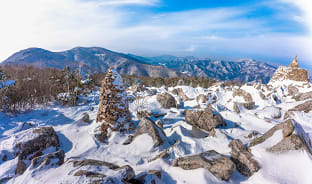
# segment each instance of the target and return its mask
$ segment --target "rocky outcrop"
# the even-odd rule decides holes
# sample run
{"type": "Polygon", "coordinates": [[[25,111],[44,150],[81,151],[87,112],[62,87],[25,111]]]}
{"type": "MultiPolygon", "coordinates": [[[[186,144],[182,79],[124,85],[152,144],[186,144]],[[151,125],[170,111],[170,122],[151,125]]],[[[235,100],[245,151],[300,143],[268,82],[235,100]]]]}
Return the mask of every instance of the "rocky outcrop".
{"type": "Polygon", "coordinates": [[[163,108],[167,109],[171,108],[175,108],[177,107],[177,103],[174,97],[168,93],[164,92],[166,93],[161,93],[156,96],[158,97],[156,97],[158,102],[160,103],[163,108]]]}
{"type": "Polygon", "coordinates": [[[233,173],[235,169],[235,166],[233,162],[225,156],[216,152],[217,151],[211,150],[195,155],[187,156],[178,158],[174,160],[172,165],[175,167],[180,167],[183,169],[187,170],[191,170],[200,168],[204,168],[208,170],[210,172],[216,177],[223,180],[229,180],[233,173]]]}
{"type": "Polygon", "coordinates": [[[151,119],[144,117],[143,117],[140,122],[137,128],[137,130],[133,138],[133,140],[138,136],[144,134],[148,134],[151,138],[152,136],[154,146],[159,146],[165,142],[166,140],[166,136],[165,134],[160,127],[157,126],[151,119]]]}
{"type": "Polygon", "coordinates": [[[225,122],[222,116],[217,112],[209,108],[205,108],[204,110],[185,110],[184,113],[186,122],[191,125],[204,130],[209,131],[210,131],[220,125],[225,125],[225,122]]]}
{"type": "Polygon", "coordinates": [[[122,132],[127,131],[133,128],[133,124],[130,123],[131,119],[130,113],[128,107],[127,97],[121,76],[113,69],[109,69],[103,81],[102,80],[102,85],[100,93],[101,94],[100,98],[99,109],[97,115],[96,121],[102,123],[101,127],[95,137],[102,142],[104,143],[109,131],[117,131],[122,132]]]}
{"type": "Polygon", "coordinates": [[[229,145],[229,146],[232,150],[231,153],[231,159],[235,164],[237,169],[240,173],[246,177],[250,177],[251,176],[260,169],[260,165],[259,164],[253,157],[251,153],[246,150],[243,144],[240,139],[234,139],[229,145]]]}
{"type": "Polygon", "coordinates": [[[295,58],[289,66],[290,67],[281,66],[276,70],[273,76],[270,81],[270,83],[272,82],[279,81],[290,80],[302,82],[310,82],[308,71],[304,69],[299,68],[297,57],[295,57],[295,58]]]}
{"type": "Polygon", "coordinates": [[[16,147],[18,151],[16,154],[18,158],[17,168],[16,166],[15,174],[20,175],[18,174],[23,174],[32,159],[36,158],[34,157],[42,156],[44,150],[50,147],[55,147],[57,150],[59,146],[59,142],[58,137],[56,133],[52,127],[41,127],[33,130],[32,133],[35,135],[32,138],[24,142],[21,142],[16,145],[16,147]]]}
{"type": "Polygon", "coordinates": [[[307,101],[299,105],[298,105],[288,111],[302,111],[306,113],[310,112],[311,110],[312,112],[312,100],[308,100],[310,101],[307,101]]]}

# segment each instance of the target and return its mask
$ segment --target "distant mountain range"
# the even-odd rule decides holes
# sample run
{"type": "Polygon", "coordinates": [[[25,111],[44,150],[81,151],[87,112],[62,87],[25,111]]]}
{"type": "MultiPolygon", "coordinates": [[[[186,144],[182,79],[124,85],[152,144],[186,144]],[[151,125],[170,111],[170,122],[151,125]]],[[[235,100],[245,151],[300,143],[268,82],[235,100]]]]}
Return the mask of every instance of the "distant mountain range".
{"type": "Polygon", "coordinates": [[[178,57],[167,55],[155,57],[143,57],[130,54],[117,53],[103,48],[95,47],[86,48],[84,47],[77,47],[70,50],[61,52],[53,52],[39,48],[31,48],[20,51],[14,54],[0,64],[7,65],[33,65],[39,67],[53,67],[63,69],[66,65],[74,69],[78,68],[80,63],[83,68],[89,72],[105,72],[110,67],[115,68],[118,72],[122,74],[155,77],[169,77],[188,76],[209,77],[221,80],[240,80],[245,82],[256,81],[261,81],[266,84],[270,79],[277,67],[267,63],[247,59],[243,59],[238,61],[229,61],[205,59],[199,59],[195,57],[178,57]]]}

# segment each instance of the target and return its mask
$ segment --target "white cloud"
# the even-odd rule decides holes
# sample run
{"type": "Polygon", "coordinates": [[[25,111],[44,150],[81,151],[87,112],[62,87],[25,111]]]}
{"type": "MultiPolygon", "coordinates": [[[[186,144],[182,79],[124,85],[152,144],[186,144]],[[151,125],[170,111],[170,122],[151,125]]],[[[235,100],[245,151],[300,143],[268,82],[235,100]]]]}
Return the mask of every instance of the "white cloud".
{"type": "MultiPolygon", "coordinates": [[[[302,36],[266,32],[267,28],[262,20],[243,17],[250,10],[246,8],[227,8],[205,9],[166,13],[133,12],[120,6],[130,5],[155,6],[162,2],[158,0],[90,0],[86,1],[70,0],[2,0],[0,4],[0,61],[18,50],[30,47],[40,47],[53,50],[63,50],[78,46],[99,46],[122,52],[132,52],[136,54],[188,54],[186,52],[208,56],[219,54],[238,53],[244,58],[244,54],[257,55],[267,55],[272,57],[299,54],[299,57],[309,61],[311,55],[306,46],[311,43],[302,36]]],[[[305,22],[308,15],[304,15],[305,22]]]]}
{"type": "Polygon", "coordinates": [[[132,5],[130,4],[139,5],[151,5],[149,6],[155,5],[159,3],[159,0],[99,0],[98,3],[100,5],[132,5]]]}

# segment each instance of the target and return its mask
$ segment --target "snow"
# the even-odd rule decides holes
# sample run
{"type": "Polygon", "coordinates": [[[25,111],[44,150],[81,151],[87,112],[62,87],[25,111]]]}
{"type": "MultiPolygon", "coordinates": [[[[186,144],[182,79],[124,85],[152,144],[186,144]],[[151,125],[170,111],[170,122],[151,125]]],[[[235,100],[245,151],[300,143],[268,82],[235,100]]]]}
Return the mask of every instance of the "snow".
{"type": "MultiPolygon", "coordinates": [[[[235,171],[228,182],[219,180],[205,169],[187,170],[171,166],[173,160],[180,157],[204,152],[210,150],[214,150],[229,157],[231,150],[228,145],[232,139],[241,139],[244,145],[253,140],[247,136],[254,131],[263,134],[277,124],[284,121],[280,118],[273,118],[301,102],[289,101],[283,91],[284,87],[278,86],[275,94],[281,99],[281,103],[277,104],[270,98],[264,100],[260,98],[259,91],[253,85],[244,85],[240,88],[250,93],[256,103],[256,107],[252,110],[242,110],[240,114],[233,112],[233,102],[244,99],[233,99],[232,93],[234,88],[223,88],[217,85],[207,89],[198,87],[180,86],[167,89],[170,91],[175,88],[182,88],[184,92],[191,100],[184,103],[184,107],[180,108],[162,109],[155,96],[145,92],[135,93],[128,91],[129,96],[139,95],[144,97],[143,109],[155,113],[166,113],[165,117],[151,118],[155,121],[159,119],[164,119],[164,126],[163,130],[168,138],[168,143],[158,147],[153,147],[153,139],[146,134],[140,135],[130,145],[123,145],[129,134],[112,132],[107,144],[100,143],[94,137],[94,132],[100,124],[95,122],[98,105],[99,90],[87,96],[80,96],[81,100],[86,98],[88,102],[80,103],[76,107],[62,106],[52,103],[46,106],[38,107],[32,111],[19,114],[4,114],[0,112],[0,179],[6,177],[13,177],[8,183],[22,184],[27,183],[37,184],[46,183],[76,183],[80,184],[92,182],[89,178],[72,176],[77,170],[84,169],[109,175],[119,175],[115,172],[105,167],[93,166],[86,166],[75,168],[68,160],[75,159],[95,159],[109,162],[119,165],[130,165],[138,176],[150,170],[162,170],[161,182],[169,184],[176,183],[180,184],[206,183],[223,184],[228,183],[235,184],[239,183],[248,184],[266,183],[271,184],[288,183],[312,184],[312,178],[310,174],[312,167],[311,155],[303,151],[293,151],[281,154],[268,153],[265,149],[279,142],[282,138],[282,132],[277,130],[271,138],[261,144],[254,146],[251,150],[255,159],[261,164],[261,169],[248,179],[235,171]],[[32,128],[39,126],[52,126],[59,137],[60,146],[65,152],[65,163],[58,167],[28,168],[23,175],[15,177],[14,172],[17,160],[14,156],[14,144],[31,139],[36,135],[31,133],[32,128]],[[200,94],[204,94],[209,98],[208,103],[212,102],[215,96],[217,102],[211,105],[216,111],[221,114],[227,123],[226,127],[216,128],[216,135],[212,137],[197,138],[192,133],[192,127],[186,123],[183,113],[184,109],[194,109],[198,104],[195,98],[200,94]],[[177,141],[177,145],[169,150],[169,158],[149,161],[177,141]],[[87,124],[80,121],[82,115],[86,112],[90,115],[91,124],[87,124]],[[7,161],[1,161],[4,152],[9,156],[7,161]]],[[[293,118],[297,123],[296,133],[304,136],[307,141],[312,138],[312,113],[295,112],[293,118]]],[[[129,102],[129,108],[131,112],[133,122],[138,126],[139,120],[135,113],[139,102],[129,102]]],[[[307,91],[312,90],[306,85],[300,85],[299,91],[307,91]]],[[[260,90],[266,95],[272,92],[262,85],[260,90]]],[[[165,87],[159,88],[148,88],[148,90],[155,89],[158,93],[166,91],[165,87]]],[[[122,79],[116,76],[115,81],[122,85],[122,79]]],[[[54,152],[53,148],[48,148],[45,153],[54,152]]],[[[208,104],[201,104],[202,108],[208,104]]],[[[178,96],[173,96],[178,100],[178,96]]]]}

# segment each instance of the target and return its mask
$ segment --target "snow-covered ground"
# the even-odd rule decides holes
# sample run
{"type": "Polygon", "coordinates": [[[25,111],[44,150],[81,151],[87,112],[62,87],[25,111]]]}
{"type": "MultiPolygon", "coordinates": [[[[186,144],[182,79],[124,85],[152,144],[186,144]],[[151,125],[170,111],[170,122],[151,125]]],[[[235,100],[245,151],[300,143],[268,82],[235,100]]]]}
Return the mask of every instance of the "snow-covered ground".
{"type": "MultiPolygon", "coordinates": [[[[178,144],[169,151],[170,155],[168,159],[159,159],[148,162],[166,148],[167,146],[153,147],[153,139],[146,134],[137,137],[130,145],[122,145],[127,140],[128,134],[113,133],[106,144],[98,142],[94,136],[94,131],[98,125],[95,121],[98,108],[99,90],[85,97],[84,102],[75,107],[63,106],[52,103],[48,106],[38,108],[26,113],[11,115],[0,113],[0,151],[13,151],[13,145],[22,140],[29,139],[32,135],[27,133],[28,129],[33,127],[52,126],[56,131],[60,141],[60,149],[65,150],[65,163],[58,167],[46,168],[33,172],[30,167],[21,175],[14,178],[14,172],[17,161],[13,154],[5,161],[0,161],[0,178],[12,177],[7,183],[27,183],[36,184],[49,183],[53,184],[60,183],[90,183],[90,179],[72,175],[77,169],[66,161],[72,159],[93,159],[105,161],[119,165],[130,165],[137,175],[152,170],[162,170],[161,182],[169,184],[229,183],[262,184],[266,183],[275,184],[311,184],[312,157],[306,151],[292,151],[285,153],[275,154],[264,151],[267,146],[276,144],[282,137],[282,131],[278,131],[267,141],[251,149],[255,159],[259,162],[261,169],[252,176],[248,178],[235,171],[229,181],[219,180],[206,169],[186,170],[171,166],[173,160],[180,157],[199,153],[210,150],[214,150],[229,157],[231,150],[228,145],[232,139],[240,139],[245,145],[253,139],[247,136],[254,131],[263,134],[275,125],[283,122],[283,116],[289,109],[301,103],[294,100],[287,96],[285,86],[279,86],[274,93],[280,101],[276,102],[269,94],[273,91],[262,85],[259,90],[255,85],[245,85],[240,88],[250,93],[255,102],[255,107],[252,111],[240,107],[240,113],[235,113],[233,109],[234,102],[244,102],[242,98],[233,98],[232,94],[234,89],[239,87],[230,87],[214,86],[208,89],[183,86],[174,87],[182,88],[184,92],[191,100],[183,102],[175,95],[176,100],[183,104],[181,108],[163,109],[156,99],[156,95],[149,96],[147,92],[136,93],[128,91],[128,96],[145,96],[144,109],[154,113],[168,113],[163,117],[153,118],[153,120],[163,119],[164,123],[163,129],[168,139],[168,144],[173,144],[179,140],[178,144]],[[226,127],[216,128],[216,135],[203,138],[195,138],[192,134],[192,127],[186,123],[183,113],[184,109],[194,109],[199,105],[204,108],[209,103],[215,98],[217,102],[210,105],[221,114],[227,123],[226,127]],[[209,101],[205,104],[198,104],[196,97],[200,94],[206,94],[209,101]],[[90,115],[91,123],[87,124],[80,120],[85,112],[90,115]],[[269,97],[263,100],[260,96],[260,91],[269,97]]],[[[293,119],[302,126],[308,137],[312,138],[312,113],[294,112],[293,119]]],[[[139,104],[134,101],[129,103],[133,121],[137,126],[139,122],[135,112],[139,104]]],[[[166,91],[166,88],[149,88],[157,90],[157,93],[166,91]]],[[[312,91],[312,89],[304,86],[299,91],[312,91]]],[[[102,170],[97,166],[92,166],[93,170],[102,170]]],[[[169,93],[174,88],[168,88],[169,93]]]]}

